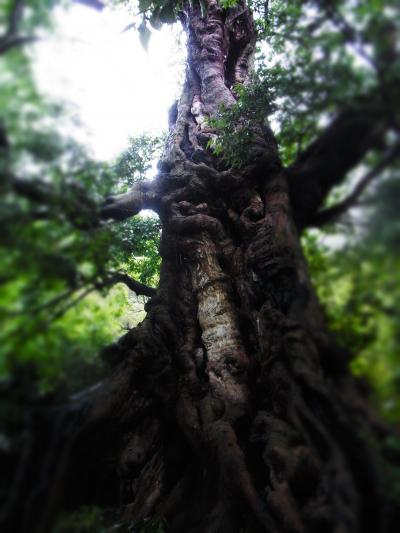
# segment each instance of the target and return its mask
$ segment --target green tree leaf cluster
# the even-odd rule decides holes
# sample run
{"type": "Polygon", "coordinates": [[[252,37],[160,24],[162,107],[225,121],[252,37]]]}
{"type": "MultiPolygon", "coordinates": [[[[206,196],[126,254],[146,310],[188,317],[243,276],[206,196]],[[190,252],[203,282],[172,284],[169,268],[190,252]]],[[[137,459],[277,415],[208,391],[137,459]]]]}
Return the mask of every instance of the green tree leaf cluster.
{"type": "MultiPolygon", "coordinates": [[[[41,97],[32,78],[30,59],[25,48],[17,46],[0,56],[0,173],[1,177],[0,222],[2,229],[0,237],[0,317],[2,324],[0,335],[0,375],[9,376],[22,364],[35,366],[41,391],[48,391],[59,387],[75,389],[94,381],[100,370],[97,354],[103,346],[120,335],[123,327],[136,323],[143,315],[143,304],[124,285],[113,286],[112,273],[123,272],[146,284],[156,286],[158,281],[159,259],[157,251],[160,231],[158,219],[152,215],[136,217],[119,225],[99,223],[98,210],[107,195],[126,191],[135,181],[142,180],[151,170],[152,160],[159,158],[162,139],[143,134],[130,140],[128,148],[114,161],[106,163],[91,159],[87,154],[87,149],[61,133],[68,120],[63,104],[41,97]]],[[[39,19],[29,17],[29,24],[37,28],[39,19]]],[[[0,12],[6,21],[8,3],[0,12]]]]}

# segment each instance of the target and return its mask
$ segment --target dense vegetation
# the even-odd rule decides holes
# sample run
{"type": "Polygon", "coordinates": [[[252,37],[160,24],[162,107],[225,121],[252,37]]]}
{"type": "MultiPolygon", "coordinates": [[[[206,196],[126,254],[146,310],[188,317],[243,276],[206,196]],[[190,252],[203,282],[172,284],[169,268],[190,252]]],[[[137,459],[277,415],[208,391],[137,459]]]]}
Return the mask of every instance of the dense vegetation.
{"type": "MultiPolygon", "coordinates": [[[[97,381],[104,373],[99,352],[145,316],[143,305],[147,297],[136,297],[130,289],[137,281],[153,288],[158,286],[160,225],[157,216],[139,215],[116,224],[99,220],[99,210],[105,196],[126,192],[134,183],[146,179],[153,160],[160,157],[164,139],[143,135],[131,139],[128,149],[115,160],[107,163],[89,159],[83,146],[61,134],[60,123],[66,119],[62,102],[50,102],[39,93],[33,82],[30,44],[42,30],[51,31],[51,9],[55,2],[40,0],[9,0],[0,7],[0,172],[1,178],[0,295],[0,368],[5,408],[0,413],[5,445],[17,435],[26,400],[65,396],[97,381]],[[9,413],[19,413],[10,423],[9,413]]],[[[254,122],[264,121],[272,126],[284,164],[289,166],[341,109],[370,109],[384,100],[391,122],[361,163],[331,192],[317,218],[304,229],[302,240],[312,277],[329,324],[341,345],[352,354],[351,368],[370,395],[375,407],[389,422],[400,422],[400,287],[398,276],[400,265],[399,61],[398,46],[400,13],[396,2],[374,0],[349,2],[257,2],[249,2],[256,12],[259,39],[253,83],[237,88],[237,102],[227,110],[222,105],[208,126],[217,132],[206,145],[229,166],[237,169],[246,164],[254,133],[254,122]]],[[[154,31],[180,17],[180,3],[140,0],[134,24],[145,47],[154,31]]],[[[87,530],[103,520],[89,507],[79,520],[88,520],[87,530]]],[[[400,477],[394,472],[390,491],[400,491],[400,477]]],[[[236,1],[223,1],[224,8],[235,5],[236,1]]]]}
{"type": "MultiPolygon", "coordinates": [[[[1,373],[7,377],[18,367],[27,365],[36,372],[41,391],[55,390],[60,386],[74,388],[81,385],[82,365],[95,365],[99,349],[118,336],[122,328],[137,322],[138,316],[131,311],[134,300],[121,286],[115,287],[115,273],[123,272],[153,286],[157,285],[159,225],[155,216],[138,217],[118,226],[97,224],[97,207],[110,192],[124,192],[136,181],[144,179],[153,161],[160,153],[161,140],[144,134],[131,140],[130,147],[115,161],[107,163],[92,160],[85,154],[85,148],[59,132],[68,120],[59,102],[50,102],[38,94],[33,82],[28,50],[17,46],[2,56],[1,76],[2,142],[1,150],[2,194],[1,202],[2,246],[1,269],[1,315],[3,323],[1,335],[1,373]],[[67,368],[74,372],[75,379],[68,373],[67,368]]],[[[91,382],[94,376],[92,367],[89,373],[91,382]]]]}

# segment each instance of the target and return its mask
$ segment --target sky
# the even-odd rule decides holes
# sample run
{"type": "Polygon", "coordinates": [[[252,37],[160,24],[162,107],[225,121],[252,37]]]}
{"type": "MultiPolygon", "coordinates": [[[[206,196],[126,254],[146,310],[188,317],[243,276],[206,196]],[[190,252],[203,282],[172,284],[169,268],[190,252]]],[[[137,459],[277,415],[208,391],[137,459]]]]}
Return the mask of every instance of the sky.
{"type": "Polygon", "coordinates": [[[183,47],[177,44],[178,28],[169,26],[153,32],[147,53],[139,42],[138,33],[132,29],[123,33],[124,28],[133,21],[132,15],[123,7],[114,10],[106,9],[102,13],[75,3],[66,11],[60,7],[55,12],[57,31],[37,43],[34,48],[34,73],[39,89],[51,97],[67,101],[77,126],[69,125],[67,133],[71,133],[80,141],[88,145],[96,159],[109,160],[118,155],[127,145],[129,137],[143,132],[158,133],[167,128],[167,117],[168,109],[179,94],[183,72],[184,56],[183,47]]]}

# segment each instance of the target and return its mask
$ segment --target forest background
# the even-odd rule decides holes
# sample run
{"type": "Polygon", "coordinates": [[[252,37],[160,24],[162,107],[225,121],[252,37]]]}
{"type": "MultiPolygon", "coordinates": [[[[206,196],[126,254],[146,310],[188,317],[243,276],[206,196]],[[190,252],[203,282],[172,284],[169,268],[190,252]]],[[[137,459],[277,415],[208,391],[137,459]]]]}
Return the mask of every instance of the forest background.
{"type": "MultiPolygon", "coordinates": [[[[10,446],[9,435],[17,434],[26,404],[39,399],[61,399],[97,381],[105,371],[99,352],[143,318],[146,296],[135,296],[135,280],[154,288],[158,283],[160,226],[156,215],[144,213],[117,224],[108,223],[96,224],[98,209],[106,195],[126,192],[134,183],[148,177],[163,148],[164,134],[152,135],[145,133],[132,137],[125,151],[108,162],[89,155],[90,151],[62,126],[72,118],[66,93],[65,101],[53,100],[40,92],[35,81],[34,66],[36,40],[46,40],[55,30],[53,7],[69,8],[71,3],[48,0],[4,0],[0,7],[0,154],[1,195],[0,216],[0,319],[1,432],[0,446],[10,446]],[[13,419],[10,433],[10,412],[13,419]]],[[[398,425],[400,418],[400,163],[391,150],[382,161],[382,146],[377,146],[329,197],[326,208],[344,201],[351,208],[333,218],[331,223],[304,231],[303,243],[313,279],[329,324],[341,344],[353,354],[352,371],[364,381],[375,407],[385,419],[398,425]],[[354,187],[366,175],[368,186],[354,194],[354,187]]],[[[241,94],[241,112],[267,116],[278,139],[284,164],[289,164],[327,122],[341,102],[355,101],[382,77],[398,77],[398,61],[383,72],[376,68],[374,57],[387,54],[400,29],[397,2],[372,0],[361,2],[334,2],[338,11],[331,11],[330,26],[316,37],[301,22],[305,9],[300,2],[271,2],[268,17],[259,31],[268,37],[269,46],[258,48],[257,77],[252,94],[241,94]]],[[[222,114],[216,126],[222,134],[213,149],[226,154],[233,164],[240,164],[242,139],[231,135],[229,126],[236,117],[222,114]]],[[[138,6],[115,5],[127,12],[127,31],[133,31],[146,48],[159,22],[143,23],[138,6]]],[[[388,146],[395,146],[398,126],[391,131],[388,146]]],[[[89,10],[104,9],[102,4],[88,0],[89,10]]],[[[309,6],[308,18],[319,24],[317,13],[309,6]]],[[[393,105],[394,124],[399,121],[399,106],[393,105]]],[[[162,18],[164,23],[173,22],[166,9],[162,18]]]]}

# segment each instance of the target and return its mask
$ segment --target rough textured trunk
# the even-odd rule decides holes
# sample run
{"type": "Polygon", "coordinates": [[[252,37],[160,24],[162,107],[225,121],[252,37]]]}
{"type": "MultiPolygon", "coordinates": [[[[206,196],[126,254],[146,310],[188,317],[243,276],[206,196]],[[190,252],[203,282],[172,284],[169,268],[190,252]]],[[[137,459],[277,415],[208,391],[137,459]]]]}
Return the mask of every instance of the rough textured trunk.
{"type": "Polygon", "coordinates": [[[181,19],[188,33],[188,65],[182,98],[171,114],[170,133],[156,181],[138,184],[129,195],[111,199],[102,212],[104,217],[124,218],[147,206],[159,212],[163,227],[160,251],[162,262],[159,290],[146,304],[147,319],[104,352],[110,364],[110,379],[74,399],[66,406],[43,412],[39,409],[31,416],[37,427],[29,433],[27,447],[8,503],[4,531],[39,533],[48,532],[60,508],[72,508],[84,503],[95,503],[118,510],[119,520],[133,531],[162,519],[170,532],[295,532],[376,533],[390,530],[385,511],[378,454],[372,443],[379,441],[384,431],[371,417],[347,369],[347,354],[337,347],[326,327],[308,274],[293,216],[287,173],[279,159],[273,135],[257,124],[249,164],[240,170],[229,168],[205,147],[213,134],[205,119],[220,107],[235,103],[234,84],[248,82],[256,38],[251,14],[243,2],[225,11],[213,0],[207,0],[207,14],[204,18],[196,1],[187,7],[181,19]]]}

